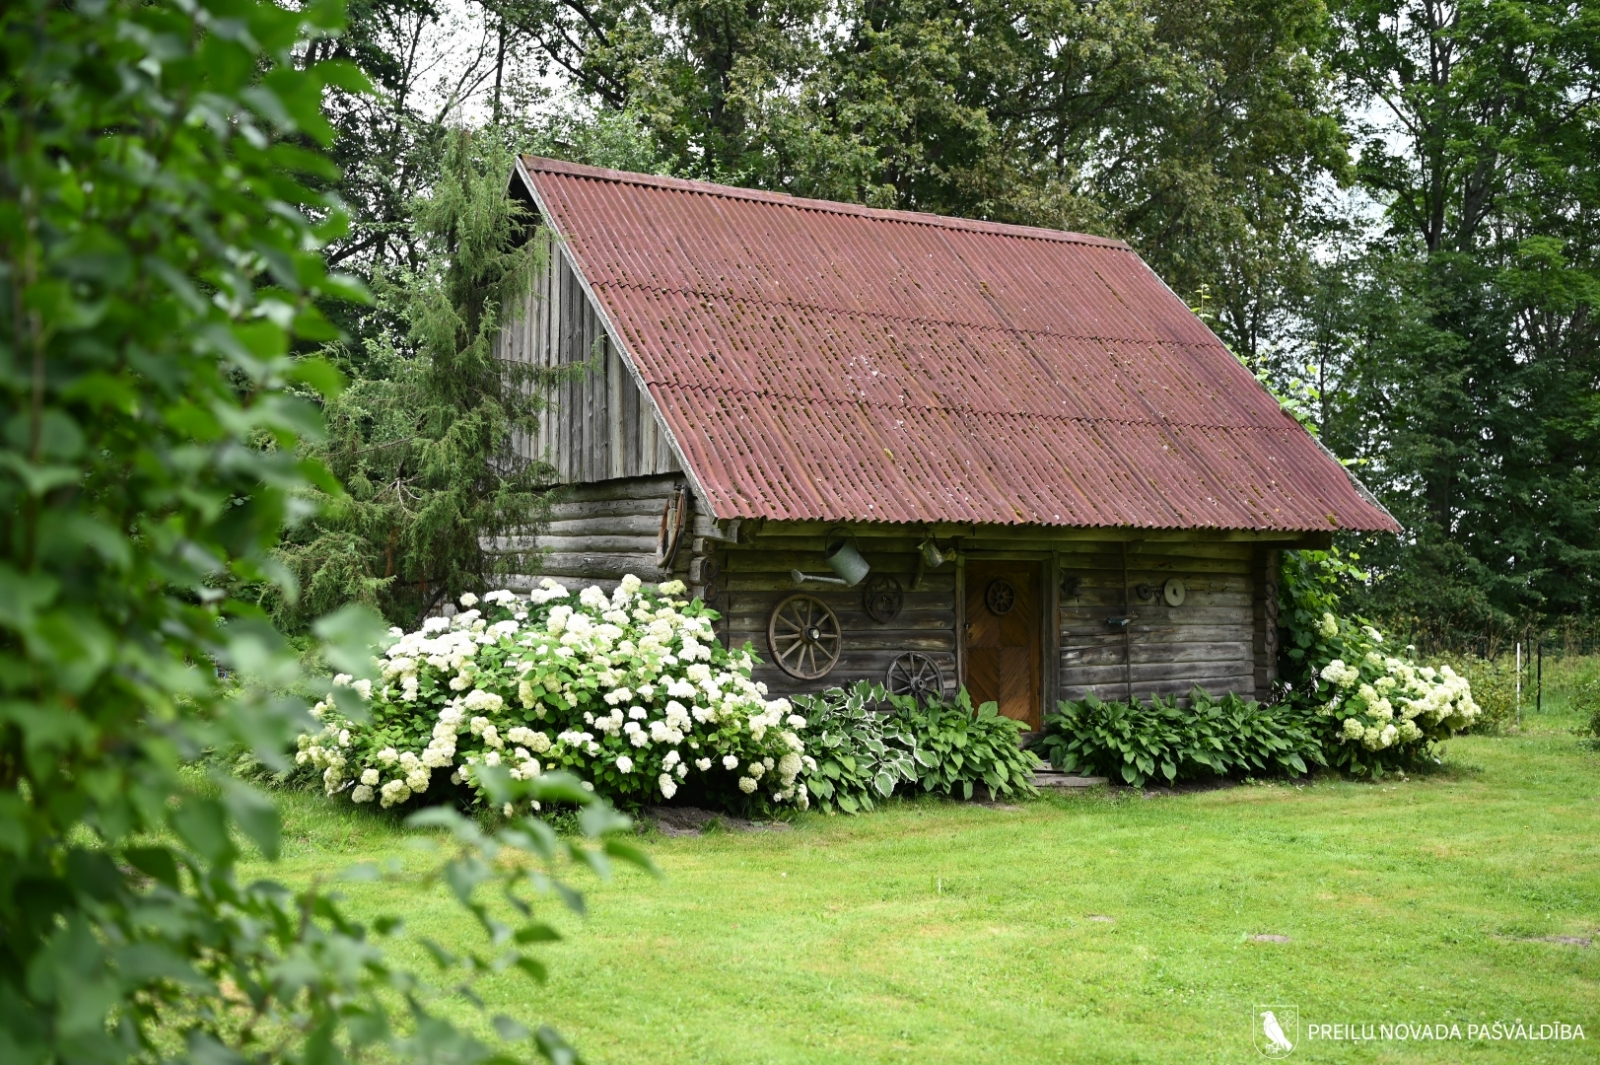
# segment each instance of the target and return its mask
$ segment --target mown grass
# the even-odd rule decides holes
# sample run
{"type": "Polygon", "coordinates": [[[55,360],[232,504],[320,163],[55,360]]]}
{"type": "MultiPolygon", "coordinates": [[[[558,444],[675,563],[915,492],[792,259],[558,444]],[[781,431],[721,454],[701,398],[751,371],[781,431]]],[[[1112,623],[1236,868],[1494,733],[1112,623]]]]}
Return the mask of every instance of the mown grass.
{"type": "MultiPolygon", "coordinates": [[[[1257,1061],[1248,1026],[1254,1003],[1294,1003],[1306,1022],[1562,1021],[1583,1024],[1588,1040],[1570,1043],[1299,1043],[1295,1059],[1324,1062],[1568,1062],[1600,1059],[1600,949],[1540,941],[1537,936],[1594,936],[1600,926],[1600,753],[1571,732],[1577,716],[1557,712],[1526,718],[1521,735],[1461,738],[1448,745],[1445,770],[1425,777],[1368,784],[1332,780],[1143,797],[1120,791],[1053,797],[1009,809],[931,801],[905,802],[859,818],[802,817],[790,831],[647,840],[664,880],[629,871],[587,889],[591,917],[558,919],[569,939],[545,953],[553,975],[543,988],[509,973],[478,988],[494,1009],[558,1027],[595,1063],[1115,1062],[1184,1063],[1257,1061]]],[[[286,859],[272,874],[292,881],[331,874],[355,861],[394,861],[403,869],[420,867],[391,821],[304,795],[285,795],[286,859]]],[[[447,897],[403,874],[393,882],[349,888],[357,912],[404,914],[410,933],[462,945],[473,929],[447,897]]]]}

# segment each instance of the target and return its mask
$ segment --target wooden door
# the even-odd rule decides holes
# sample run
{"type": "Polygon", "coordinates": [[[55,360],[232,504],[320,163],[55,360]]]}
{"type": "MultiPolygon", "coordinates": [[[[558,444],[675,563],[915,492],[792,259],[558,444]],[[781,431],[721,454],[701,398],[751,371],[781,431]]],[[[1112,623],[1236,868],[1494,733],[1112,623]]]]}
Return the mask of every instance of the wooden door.
{"type": "Polygon", "coordinates": [[[966,684],[974,705],[995,700],[1002,714],[1027,723],[1028,729],[1036,731],[1042,728],[1042,604],[1040,566],[1036,563],[970,560],[965,565],[966,684]]]}

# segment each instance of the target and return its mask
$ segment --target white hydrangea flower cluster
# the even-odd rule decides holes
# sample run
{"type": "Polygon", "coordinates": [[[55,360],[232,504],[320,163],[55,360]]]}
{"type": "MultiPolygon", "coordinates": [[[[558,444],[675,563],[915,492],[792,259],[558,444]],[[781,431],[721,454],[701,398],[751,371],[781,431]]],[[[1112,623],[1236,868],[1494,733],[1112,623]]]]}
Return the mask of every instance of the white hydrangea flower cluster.
{"type": "Polygon", "coordinates": [[[1340,722],[1336,734],[1342,743],[1360,745],[1371,753],[1444,738],[1471,725],[1480,713],[1466,680],[1446,665],[1439,668],[1421,666],[1382,651],[1383,636],[1368,625],[1361,630],[1367,649],[1352,661],[1335,658],[1320,669],[1319,695],[1326,700],[1319,713],[1340,722]]]}
{"type": "Polygon", "coordinates": [[[747,650],[729,651],[716,642],[711,615],[700,603],[684,603],[682,581],[665,582],[651,592],[631,574],[610,594],[593,585],[574,595],[549,578],[524,599],[505,589],[460,599],[462,610],[449,618],[431,618],[416,632],[391,631],[392,642],[381,655],[379,685],[337,677],[366,701],[370,719],[360,726],[343,718],[330,696],[313,710],[324,727],[299,741],[298,761],[322,769],[326,792],[392,807],[428,790],[436,771],[480,791],[477,774],[485,767],[502,767],[515,779],[528,779],[548,770],[564,769],[615,800],[669,800],[692,779],[703,792],[732,791],[770,803],[808,806],[801,718],[785,699],[767,700],[765,686],[749,679],[754,660],[747,650]]]}

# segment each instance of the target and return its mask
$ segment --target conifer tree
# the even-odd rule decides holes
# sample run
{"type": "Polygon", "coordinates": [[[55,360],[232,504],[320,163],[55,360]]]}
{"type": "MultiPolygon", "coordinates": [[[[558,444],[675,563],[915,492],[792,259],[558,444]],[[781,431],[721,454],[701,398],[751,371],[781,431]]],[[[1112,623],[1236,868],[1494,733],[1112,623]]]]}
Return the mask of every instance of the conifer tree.
{"type": "Polygon", "coordinates": [[[527,239],[534,220],[505,189],[511,162],[485,132],[458,130],[450,134],[437,185],[414,206],[413,238],[427,253],[419,269],[381,271],[375,279],[378,321],[358,346],[338,346],[330,353],[355,383],[324,407],[329,436],[314,451],[347,489],[343,496],[321,500],[321,514],[292,533],[280,547],[279,557],[299,579],[303,593],[297,605],[277,597],[271,604],[280,622],[294,627],[323,610],[352,601],[374,606],[396,624],[413,624],[446,597],[484,588],[497,572],[526,571],[526,553],[485,550],[539,524],[548,509],[548,465],[516,454],[514,440],[536,433],[542,402],[535,370],[496,357],[496,336],[526,294],[539,244],[527,239]]]}

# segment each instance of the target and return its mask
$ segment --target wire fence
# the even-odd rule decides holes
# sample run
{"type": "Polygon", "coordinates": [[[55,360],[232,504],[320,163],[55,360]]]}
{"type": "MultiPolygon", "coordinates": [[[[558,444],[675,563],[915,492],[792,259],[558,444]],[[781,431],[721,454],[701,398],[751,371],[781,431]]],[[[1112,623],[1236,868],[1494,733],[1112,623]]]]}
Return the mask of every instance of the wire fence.
{"type": "Polygon", "coordinates": [[[1391,618],[1380,624],[1390,645],[1411,647],[1417,660],[1430,664],[1448,663],[1468,678],[1484,716],[1484,731],[1499,731],[1521,723],[1523,715],[1577,710],[1586,715],[1592,712],[1600,695],[1600,619],[1531,620],[1519,626],[1493,626],[1477,632],[1442,625],[1437,619],[1391,618]]]}
{"type": "Polygon", "coordinates": [[[1497,626],[1477,632],[1442,628],[1423,619],[1399,618],[1380,626],[1402,646],[1413,646],[1421,658],[1470,656],[1490,660],[1514,653],[1517,646],[1521,646],[1526,654],[1562,658],[1600,655],[1600,619],[1565,619],[1557,621],[1529,622],[1519,626],[1497,626]]]}

